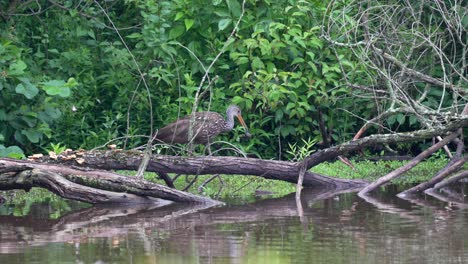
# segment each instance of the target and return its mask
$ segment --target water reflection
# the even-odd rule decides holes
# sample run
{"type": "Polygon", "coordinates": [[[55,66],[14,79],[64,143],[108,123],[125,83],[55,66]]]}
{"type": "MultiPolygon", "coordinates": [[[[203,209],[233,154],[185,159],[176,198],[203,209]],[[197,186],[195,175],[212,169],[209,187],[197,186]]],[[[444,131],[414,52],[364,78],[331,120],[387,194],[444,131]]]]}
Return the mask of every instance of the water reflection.
{"type": "Polygon", "coordinates": [[[25,217],[0,216],[0,263],[53,263],[66,262],[89,263],[306,263],[463,263],[468,258],[466,238],[468,222],[467,211],[451,208],[433,200],[421,199],[423,206],[383,194],[364,200],[351,193],[341,194],[319,190],[304,189],[301,201],[303,217],[299,218],[294,194],[282,198],[261,200],[251,204],[208,208],[201,206],[186,206],[175,204],[160,204],[156,206],[106,207],[96,207],[80,210],[56,220],[47,219],[32,215],[25,217]]]}

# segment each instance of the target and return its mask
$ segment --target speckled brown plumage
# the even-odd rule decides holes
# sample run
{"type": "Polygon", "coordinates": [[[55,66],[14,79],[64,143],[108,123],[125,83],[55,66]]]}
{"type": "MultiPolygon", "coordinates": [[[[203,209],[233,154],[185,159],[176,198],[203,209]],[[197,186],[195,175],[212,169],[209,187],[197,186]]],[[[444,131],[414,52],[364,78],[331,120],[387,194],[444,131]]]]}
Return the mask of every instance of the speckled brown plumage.
{"type": "MultiPolygon", "coordinates": [[[[234,116],[237,117],[248,133],[247,128],[242,118],[240,109],[236,106],[230,106],[227,110],[227,116],[226,121],[220,113],[212,112],[199,112],[195,113],[195,121],[193,127],[193,142],[197,144],[206,144],[212,142],[213,140],[218,134],[232,130],[234,126],[234,116]]],[[[169,144],[178,143],[184,144],[189,142],[188,133],[190,126],[191,114],[174,122],[158,130],[156,136],[156,140],[169,144]]]]}

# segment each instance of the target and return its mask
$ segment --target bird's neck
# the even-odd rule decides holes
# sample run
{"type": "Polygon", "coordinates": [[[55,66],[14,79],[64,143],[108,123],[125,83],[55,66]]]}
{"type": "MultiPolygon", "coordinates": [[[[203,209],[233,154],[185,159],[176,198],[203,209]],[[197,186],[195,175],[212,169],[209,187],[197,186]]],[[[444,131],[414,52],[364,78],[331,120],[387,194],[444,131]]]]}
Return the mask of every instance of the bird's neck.
{"type": "Polygon", "coordinates": [[[226,119],[225,130],[228,131],[232,130],[234,126],[234,116],[228,114],[226,119]]]}

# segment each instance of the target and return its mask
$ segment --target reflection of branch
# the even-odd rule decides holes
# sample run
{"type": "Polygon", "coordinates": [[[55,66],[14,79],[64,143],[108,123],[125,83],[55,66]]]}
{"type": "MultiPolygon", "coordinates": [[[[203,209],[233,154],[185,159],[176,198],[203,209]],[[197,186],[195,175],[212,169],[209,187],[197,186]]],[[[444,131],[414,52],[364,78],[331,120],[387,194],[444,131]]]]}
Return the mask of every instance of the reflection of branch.
{"type": "MultiPolygon", "coordinates": [[[[467,170],[460,172],[445,180],[439,183],[435,184],[433,188],[435,189],[439,189],[447,186],[451,184],[455,183],[464,178],[468,177],[468,170],[467,170]]],[[[466,162],[468,159],[463,160],[466,162]]]]}
{"type": "Polygon", "coordinates": [[[362,199],[378,208],[380,210],[384,212],[395,214],[403,218],[410,219],[410,220],[419,221],[420,217],[417,215],[412,214],[410,210],[407,210],[396,206],[392,204],[386,203],[366,194],[360,196],[362,199]]]}
{"type": "Polygon", "coordinates": [[[458,207],[463,208],[468,208],[468,204],[463,203],[450,198],[438,192],[432,188],[425,190],[425,193],[437,199],[450,204],[454,204],[458,207]]]}

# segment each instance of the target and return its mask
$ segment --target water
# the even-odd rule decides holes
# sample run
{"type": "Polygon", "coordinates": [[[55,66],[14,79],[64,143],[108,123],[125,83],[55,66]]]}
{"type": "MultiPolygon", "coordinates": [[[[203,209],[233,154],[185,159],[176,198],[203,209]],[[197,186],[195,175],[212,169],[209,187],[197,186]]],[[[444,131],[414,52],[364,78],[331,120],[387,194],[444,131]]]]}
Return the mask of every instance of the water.
{"type": "Polygon", "coordinates": [[[191,263],[468,263],[468,210],[458,208],[427,198],[420,199],[417,205],[380,192],[373,200],[365,201],[353,193],[335,194],[322,191],[304,190],[302,198],[303,213],[300,218],[294,195],[280,198],[260,200],[254,203],[205,209],[171,204],[153,208],[133,206],[127,208],[117,207],[99,207],[82,209],[55,220],[40,215],[32,214],[26,217],[0,216],[0,263],[191,263]]]}

